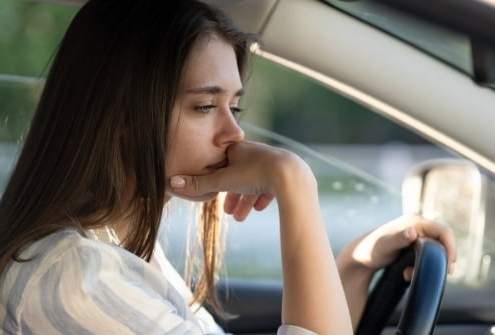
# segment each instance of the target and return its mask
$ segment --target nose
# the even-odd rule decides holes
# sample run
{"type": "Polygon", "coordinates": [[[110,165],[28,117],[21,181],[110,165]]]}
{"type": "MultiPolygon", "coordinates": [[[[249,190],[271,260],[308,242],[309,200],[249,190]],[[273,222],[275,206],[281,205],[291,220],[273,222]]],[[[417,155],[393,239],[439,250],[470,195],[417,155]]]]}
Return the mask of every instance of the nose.
{"type": "Polygon", "coordinates": [[[230,110],[228,106],[219,113],[220,117],[218,131],[214,139],[215,145],[223,148],[235,143],[242,142],[245,137],[245,133],[240,127],[238,122],[230,110]]]}

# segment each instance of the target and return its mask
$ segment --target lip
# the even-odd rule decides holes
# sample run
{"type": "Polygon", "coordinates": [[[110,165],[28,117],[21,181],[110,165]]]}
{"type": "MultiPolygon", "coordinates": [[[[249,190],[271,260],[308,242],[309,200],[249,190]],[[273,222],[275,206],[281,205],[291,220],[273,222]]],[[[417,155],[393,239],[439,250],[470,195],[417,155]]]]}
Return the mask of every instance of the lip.
{"type": "Polygon", "coordinates": [[[226,158],[221,161],[211,165],[209,165],[205,168],[210,169],[218,169],[226,167],[228,164],[228,160],[226,158]]]}

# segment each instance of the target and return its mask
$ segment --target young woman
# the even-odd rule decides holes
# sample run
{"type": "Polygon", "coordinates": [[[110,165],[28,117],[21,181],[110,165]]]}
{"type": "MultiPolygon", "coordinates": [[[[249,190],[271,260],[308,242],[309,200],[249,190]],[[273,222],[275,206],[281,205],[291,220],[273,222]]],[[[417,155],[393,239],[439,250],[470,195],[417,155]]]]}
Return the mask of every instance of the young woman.
{"type": "Polygon", "coordinates": [[[216,212],[218,192],[227,192],[223,209],[242,221],[252,208],[262,210],[275,198],[279,207],[283,276],[282,334],[351,334],[361,315],[372,273],[393,261],[400,249],[409,245],[419,236],[435,237],[446,246],[451,267],[455,259],[453,235],[447,227],[415,217],[403,217],[386,224],[346,247],[335,263],[320,212],[315,178],[305,162],[290,152],[246,140],[236,120],[243,89],[244,70],[251,36],[236,29],[223,14],[195,0],[168,1],[156,0],[90,0],[75,17],[63,39],[50,71],[26,141],[0,204],[0,320],[4,334],[202,334],[223,332],[204,308],[193,308],[206,301],[219,308],[214,295],[215,272],[218,267],[217,235],[220,228],[216,212]],[[203,202],[203,267],[192,293],[166,260],[156,240],[163,207],[174,196],[203,202]],[[101,241],[102,228],[112,233],[112,241],[101,241]]]}

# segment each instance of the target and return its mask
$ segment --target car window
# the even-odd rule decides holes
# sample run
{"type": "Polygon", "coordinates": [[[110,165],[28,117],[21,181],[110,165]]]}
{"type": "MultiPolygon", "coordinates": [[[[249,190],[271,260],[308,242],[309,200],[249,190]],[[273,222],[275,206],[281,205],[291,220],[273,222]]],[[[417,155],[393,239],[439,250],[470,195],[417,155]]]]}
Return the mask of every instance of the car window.
{"type": "MultiPolygon", "coordinates": [[[[289,149],[301,155],[311,166],[318,180],[320,203],[333,249],[336,255],[346,243],[403,214],[407,201],[402,196],[403,181],[407,174],[420,164],[436,159],[461,159],[456,154],[435,144],[379,115],[295,72],[256,56],[252,63],[248,93],[242,102],[246,110],[241,119],[241,124],[249,138],[289,149]]],[[[227,217],[228,227],[224,276],[231,278],[266,280],[280,280],[282,272],[279,245],[278,214],[275,203],[262,212],[254,212],[241,224],[227,217]]],[[[490,209],[495,197],[493,175],[481,173],[486,182],[486,206],[485,229],[482,233],[480,253],[469,259],[478,262],[476,266],[476,279],[466,282],[467,272],[473,271],[473,265],[460,263],[454,276],[449,276],[448,291],[486,288],[493,284],[494,274],[490,265],[494,247],[495,226],[490,222],[494,212],[490,209]]],[[[177,268],[183,268],[188,223],[193,221],[194,217],[187,214],[190,205],[185,202],[175,200],[170,204],[169,215],[164,221],[163,241],[167,246],[167,252],[177,268]]],[[[467,243],[458,243],[460,254],[470,253],[467,243]]],[[[467,230],[455,228],[457,236],[464,236],[467,230]]]]}
{"type": "MultiPolygon", "coordinates": [[[[454,154],[429,142],[412,132],[299,74],[256,56],[252,63],[247,95],[242,102],[246,110],[240,122],[248,138],[287,148],[299,154],[310,164],[318,180],[321,205],[330,240],[336,253],[349,241],[402,214],[403,201],[400,188],[406,173],[416,164],[435,158],[453,158],[454,154]]],[[[76,11],[76,7],[16,0],[5,0],[0,3],[0,97],[0,195],[4,188],[37,103],[45,71],[68,24],[76,11]]],[[[275,202],[264,211],[252,213],[244,223],[238,223],[228,218],[225,265],[223,276],[261,280],[278,280],[282,277],[279,244],[278,216],[275,202]]],[[[193,204],[175,199],[167,207],[162,223],[161,242],[173,264],[182,272],[187,248],[186,238],[191,229],[189,223],[194,221],[193,204]]],[[[462,285],[454,278],[449,278],[449,286],[464,289],[478,289],[493,284],[494,276],[490,260],[495,251],[495,227],[492,221],[495,206],[487,206],[482,253],[479,258],[486,280],[470,286],[462,285]]],[[[492,175],[484,174],[487,181],[487,204],[495,202],[495,183],[492,175]]]]}
{"type": "Polygon", "coordinates": [[[40,77],[46,69],[52,56],[68,25],[78,8],[74,6],[68,6],[45,2],[38,2],[22,0],[1,0],[0,5],[0,48],[1,52],[0,67],[0,74],[8,74],[26,77],[40,77]]]}
{"type": "Polygon", "coordinates": [[[29,1],[9,0],[1,0],[0,5],[0,191],[4,188],[8,176],[13,166],[16,155],[28,127],[38,100],[43,81],[42,79],[59,42],[65,30],[78,8],[47,3],[37,3],[29,1]]]}
{"type": "MultiPolygon", "coordinates": [[[[401,183],[409,168],[420,162],[430,159],[452,157],[451,153],[428,142],[424,139],[344,97],[333,92],[306,77],[256,56],[252,63],[247,95],[242,102],[246,110],[241,118],[241,124],[249,138],[289,149],[303,157],[311,166],[318,180],[320,201],[330,239],[336,254],[347,242],[402,214],[401,183]]],[[[281,268],[276,204],[262,212],[253,212],[242,224],[231,220],[228,229],[226,266],[229,277],[269,279],[280,279],[281,268]]],[[[170,239],[168,251],[172,259],[183,260],[183,241],[186,234],[185,225],[176,225],[173,219],[169,217],[167,228],[170,239]]],[[[190,221],[194,218],[185,218],[187,205],[175,200],[169,213],[176,212],[176,208],[183,208],[181,218],[190,221]]],[[[176,265],[181,267],[180,260],[176,265]]]]}

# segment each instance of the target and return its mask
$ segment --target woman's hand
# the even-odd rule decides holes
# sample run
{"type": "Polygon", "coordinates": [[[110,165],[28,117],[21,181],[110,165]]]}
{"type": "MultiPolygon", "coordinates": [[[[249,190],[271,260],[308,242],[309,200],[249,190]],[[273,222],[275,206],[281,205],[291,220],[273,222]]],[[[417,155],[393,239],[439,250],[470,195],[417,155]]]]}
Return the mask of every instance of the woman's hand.
{"type": "Polygon", "coordinates": [[[243,221],[247,217],[253,207],[255,209],[258,211],[265,209],[271,202],[274,198],[273,194],[250,195],[243,195],[238,193],[228,192],[225,198],[224,205],[224,212],[232,215],[238,221],[243,221]]]}
{"type": "Polygon", "coordinates": [[[228,165],[209,174],[197,176],[174,176],[170,178],[171,194],[188,199],[192,199],[223,191],[228,192],[224,207],[226,213],[233,214],[236,219],[243,220],[253,207],[258,210],[265,208],[273,199],[285,191],[287,182],[297,181],[299,185],[313,187],[316,183],[313,173],[304,161],[296,155],[288,151],[256,142],[245,141],[233,144],[226,150],[228,165]]]}
{"type": "Polygon", "coordinates": [[[179,176],[182,180],[181,187],[177,187],[173,176],[171,183],[171,193],[183,197],[200,197],[205,194],[223,191],[229,192],[226,206],[227,210],[240,215],[237,209],[241,202],[246,201],[248,211],[251,206],[262,208],[271,196],[276,197],[279,211],[280,245],[283,275],[283,298],[281,318],[283,323],[305,328],[319,334],[352,334],[352,329],[342,285],[328,239],[319,205],[316,179],[307,164],[294,154],[262,144],[250,142],[242,142],[231,145],[227,151],[228,165],[208,175],[200,176],[179,176]]]}
{"type": "MultiPolygon", "coordinates": [[[[346,246],[339,257],[345,258],[341,262],[352,264],[367,270],[371,273],[392,263],[398,256],[400,250],[410,245],[420,237],[427,237],[438,240],[445,247],[448,258],[448,272],[451,274],[454,268],[454,264],[457,257],[454,236],[452,230],[448,227],[438,223],[427,220],[419,216],[413,215],[404,215],[379,227],[375,230],[367,235],[352,242],[346,246]]],[[[405,280],[411,281],[413,268],[405,268],[404,275],[405,280]]]]}
{"type": "MultiPolygon", "coordinates": [[[[339,273],[344,289],[354,328],[356,328],[363,312],[367,300],[369,285],[374,274],[377,270],[387,266],[394,262],[402,249],[408,247],[420,237],[428,237],[439,241],[446,249],[448,260],[448,272],[452,273],[456,257],[456,250],[453,232],[450,228],[415,215],[404,215],[379,227],[370,233],[349,243],[340,253],[337,258],[339,273]]],[[[409,267],[404,270],[403,276],[406,281],[411,281],[413,273],[413,268],[409,267]]]]}

